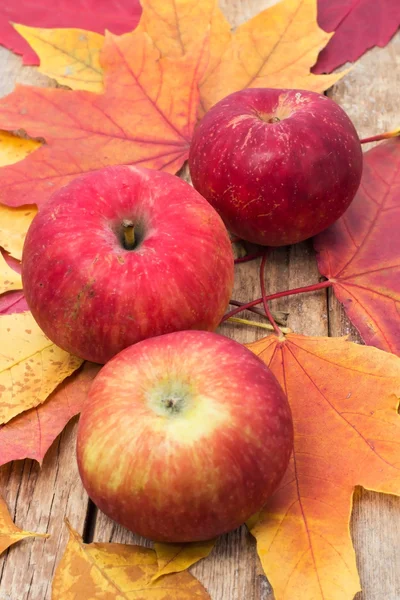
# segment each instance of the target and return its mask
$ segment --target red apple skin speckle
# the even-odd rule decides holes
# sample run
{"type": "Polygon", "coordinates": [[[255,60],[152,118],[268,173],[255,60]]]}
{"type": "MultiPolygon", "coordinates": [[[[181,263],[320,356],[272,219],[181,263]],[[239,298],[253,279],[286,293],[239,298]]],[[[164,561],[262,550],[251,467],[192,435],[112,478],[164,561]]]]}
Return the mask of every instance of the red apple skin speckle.
{"type": "Polygon", "coordinates": [[[275,377],[265,364],[249,350],[237,342],[213,333],[196,331],[184,331],[148,339],[122,351],[103,367],[92,386],[80,418],[77,441],[77,457],[79,470],[85,489],[98,507],[114,520],[136,533],[157,541],[168,542],[187,542],[209,539],[239,526],[262,507],[277,487],[287,467],[293,444],[293,427],[289,404],[275,377]],[[165,409],[165,400],[176,399],[176,410],[165,409]]]}
{"type": "Polygon", "coordinates": [[[324,96],[310,91],[255,88],[234,93],[217,103],[203,118],[194,133],[189,158],[190,171],[194,187],[214,206],[232,233],[248,241],[263,245],[278,246],[296,243],[315,235],[336,221],[345,211],[351,202],[359,186],[362,172],[362,150],[356,130],[344,111],[335,102],[324,96]]]}
{"type": "Polygon", "coordinates": [[[87,360],[103,364],[123,348],[146,338],[179,330],[194,329],[215,330],[227,306],[233,286],[233,254],[228,234],[222,221],[215,211],[191,186],[174,176],[146,169],[126,166],[115,166],[81,176],[59,191],[41,209],[33,221],[26,238],[22,261],[22,281],[27,302],[34,317],[47,336],[60,347],[87,360]],[[134,250],[124,249],[122,242],[122,223],[125,219],[135,223],[136,237],[140,241],[134,250]]]}

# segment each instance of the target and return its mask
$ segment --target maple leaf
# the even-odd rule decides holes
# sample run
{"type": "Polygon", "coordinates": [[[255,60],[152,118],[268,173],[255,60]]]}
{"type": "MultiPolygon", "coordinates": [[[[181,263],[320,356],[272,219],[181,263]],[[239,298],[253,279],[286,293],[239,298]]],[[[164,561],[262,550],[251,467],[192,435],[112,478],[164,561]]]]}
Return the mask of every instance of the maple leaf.
{"type": "Polygon", "coordinates": [[[66,85],[73,89],[85,90],[99,93],[103,91],[103,73],[100,63],[100,52],[104,42],[104,36],[96,33],[79,29],[45,29],[28,27],[21,25],[13,25],[19,34],[30,44],[40,58],[39,72],[57,80],[61,84],[66,85]]]}
{"type": "Polygon", "coordinates": [[[336,3],[329,0],[318,0],[318,23],[326,32],[336,32],[319,55],[318,60],[312,71],[316,73],[329,73],[346,62],[356,60],[367,50],[374,46],[385,47],[400,25],[400,3],[396,0],[349,0],[342,0],[336,3]]]}
{"type": "Polygon", "coordinates": [[[21,160],[36,149],[42,144],[39,141],[30,139],[25,139],[6,131],[0,131],[0,166],[12,164],[21,160]]]}
{"type": "Polygon", "coordinates": [[[366,343],[400,355],[400,329],[397,325],[400,308],[400,238],[398,233],[400,225],[400,138],[394,138],[376,146],[364,154],[364,164],[361,184],[356,196],[346,213],[331,227],[317,236],[314,241],[319,271],[331,281],[335,295],[343,305],[349,318],[357,328],[366,343]]]}
{"type": "Polygon", "coordinates": [[[122,34],[133,30],[137,25],[141,11],[139,0],[110,0],[98,2],[98,0],[58,0],[56,5],[50,0],[17,0],[3,0],[0,4],[0,44],[23,56],[25,64],[39,65],[39,61],[34,51],[13,28],[11,23],[20,23],[31,27],[48,28],[66,28],[73,27],[100,33],[104,33],[106,29],[115,34],[122,34]]]}
{"type": "Polygon", "coordinates": [[[152,580],[153,581],[164,575],[183,571],[200,560],[207,557],[215,546],[216,540],[212,539],[204,542],[196,542],[180,544],[166,543],[155,543],[154,548],[157,557],[158,569],[152,580]]]}
{"type": "Polygon", "coordinates": [[[160,2],[160,0],[142,0],[142,6],[143,12],[137,29],[146,32],[152,39],[162,56],[174,57],[181,56],[196,49],[201,43],[208,31],[208,64],[203,76],[203,80],[213,71],[220,62],[221,57],[232,38],[231,27],[220,8],[217,0],[177,0],[168,0],[160,2]]]}
{"type": "Polygon", "coordinates": [[[273,587],[276,600],[295,598],[299,600],[352,600],[360,586],[349,529],[353,490],[357,484],[378,492],[400,494],[400,455],[399,451],[400,419],[397,411],[400,392],[400,358],[383,351],[349,342],[344,338],[314,338],[291,334],[282,341],[273,335],[247,346],[272,369],[288,397],[294,421],[294,451],[288,470],[279,487],[251,527],[263,567],[273,587]]]}
{"type": "Polygon", "coordinates": [[[32,138],[45,137],[46,143],[22,161],[1,169],[2,181],[0,201],[10,207],[30,203],[43,204],[54,191],[78,175],[109,165],[120,164],[140,165],[176,173],[187,157],[193,128],[195,124],[199,96],[197,84],[205,66],[206,52],[198,50],[179,58],[160,58],[159,52],[147,35],[139,31],[119,37],[108,34],[100,57],[105,71],[105,94],[95,94],[90,92],[20,86],[8,96],[0,100],[0,128],[12,130],[23,128],[32,138]]]}
{"type": "Polygon", "coordinates": [[[82,360],[62,350],[53,344],[44,334],[37,325],[30,312],[24,312],[17,314],[8,314],[0,316],[0,338],[2,342],[2,352],[0,356],[0,423],[5,423],[20,413],[44,402],[49,395],[62,381],[82,364],[82,360]]]}
{"type": "Polygon", "coordinates": [[[230,93],[249,87],[295,88],[322,92],[334,84],[344,73],[332,75],[312,75],[309,68],[314,64],[319,52],[331,37],[317,26],[316,4],[315,0],[284,0],[265,10],[237,28],[230,43],[216,66],[201,85],[201,98],[203,108],[207,110],[218,101],[230,93]]]}
{"type": "Polygon", "coordinates": [[[52,600],[73,600],[79,598],[87,600],[96,600],[100,598],[117,598],[123,600],[210,600],[209,596],[199,581],[187,572],[167,575],[152,583],[152,578],[158,569],[155,551],[144,547],[113,543],[98,543],[84,544],[80,535],[67,523],[70,534],[69,542],[63,557],[57,568],[53,582],[52,600]]]}
{"type": "Polygon", "coordinates": [[[5,293],[0,296],[0,316],[3,315],[18,313],[24,312],[29,310],[23,291],[18,291],[5,293]]]}
{"type": "Polygon", "coordinates": [[[40,537],[45,538],[49,537],[49,534],[44,534],[24,531],[15,525],[12,520],[4,500],[0,496],[0,554],[13,544],[26,538],[33,537],[40,537]]]}
{"type": "Polygon", "coordinates": [[[13,290],[18,290],[22,289],[21,275],[10,266],[7,262],[4,254],[0,250],[0,294],[13,290]]]}
{"type": "Polygon", "coordinates": [[[87,392],[100,367],[91,363],[85,363],[82,370],[64,380],[43,404],[17,416],[6,424],[0,427],[0,466],[10,461],[28,458],[36,460],[41,464],[44,457],[51,444],[63,429],[70,419],[79,413],[86,398],[87,392]]]}
{"type": "Polygon", "coordinates": [[[0,247],[4,248],[11,256],[19,260],[22,260],[22,254],[23,246],[27,231],[37,211],[36,206],[24,206],[17,208],[10,208],[0,204],[0,247]]]}

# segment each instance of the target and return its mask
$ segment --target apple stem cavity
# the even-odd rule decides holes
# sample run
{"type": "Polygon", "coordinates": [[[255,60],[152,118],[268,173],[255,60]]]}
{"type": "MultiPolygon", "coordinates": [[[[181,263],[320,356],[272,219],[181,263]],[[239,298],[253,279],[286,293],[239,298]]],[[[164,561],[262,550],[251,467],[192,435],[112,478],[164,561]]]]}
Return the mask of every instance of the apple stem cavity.
{"type": "Polygon", "coordinates": [[[135,236],[134,223],[129,220],[123,220],[122,224],[123,228],[123,244],[125,249],[130,250],[134,250],[136,243],[135,236]]]}
{"type": "MultiPolygon", "coordinates": [[[[308,286],[293,289],[275,293],[265,297],[265,300],[268,302],[272,300],[288,296],[311,292],[320,290],[331,286],[333,282],[329,280],[326,280],[319,283],[308,286]]],[[[247,310],[264,302],[264,298],[262,297],[257,299],[250,302],[244,304],[232,310],[225,314],[220,323],[222,323],[228,320],[228,319],[245,310],[247,310]]]]}
{"type": "Polygon", "coordinates": [[[400,128],[397,129],[392,131],[379,134],[369,137],[361,139],[360,138],[360,143],[362,144],[367,143],[384,140],[399,136],[400,136],[400,128]]]}
{"type": "Polygon", "coordinates": [[[284,338],[283,333],[277,324],[269,308],[268,303],[266,299],[265,278],[265,266],[267,258],[268,252],[266,250],[262,259],[260,267],[260,284],[262,296],[264,310],[268,319],[270,322],[275,332],[279,338],[284,338]]]}
{"type": "Polygon", "coordinates": [[[280,119],[276,116],[274,116],[267,120],[267,122],[272,124],[275,123],[280,122],[280,119]]]}

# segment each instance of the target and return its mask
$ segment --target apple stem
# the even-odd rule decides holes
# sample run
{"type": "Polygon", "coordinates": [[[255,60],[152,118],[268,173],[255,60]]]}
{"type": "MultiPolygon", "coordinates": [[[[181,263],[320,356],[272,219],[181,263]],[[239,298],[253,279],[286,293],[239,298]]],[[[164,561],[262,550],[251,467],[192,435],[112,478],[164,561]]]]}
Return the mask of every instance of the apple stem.
{"type": "Polygon", "coordinates": [[[277,324],[269,308],[268,303],[266,299],[265,278],[265,266],[268,252],[266,251],[262,259],[260,267],[260,284],[263,304],[264,310],[267,317],[273,327],[273,329],[279,338],[283,338],[283,333],[277,324]]]}
{"type": "MultiPolygon", "coordinates": [[[[333,284],[330,280],[326,280],[319,283],[308,286],[293,289],[275,293],[265,297],[265,300],[269,302],[269,301],[283,297],[304,293],[316,291],[329,287],[333,284]]],[[[232,310],[225,314],[221,321],[223,322],[243,311],[263,303],[263,299],[262,297],[244,304],[232,310]]]]}
{"type": "Polygon", "coordinates": [[[398,128],[398,129],[373,136],[361,139],[360,140],[361,144],[389,139],[395,137],[400,136],[400,128],[398,128]]]}
{"type": "Polygon", "coordinates": [[[237,243],[241,241],[243,241],[241,240],[243,239],[238,236],[234,236],[232,237],[231,238],[231,243],[237,243]]]}
{"type": "Polygon", "coordinates": [[[135,246],[135,238],[134,225],[132,221],[128,220],[123,220],[122,225],[123,225],[124,239],[124,245],[125,249],[130,250],[132,250],[135,246]]]}
{"type": "Polygon", "coordinates": [[[259,253],[249,254],[240,258],[236,258],[234,261],[235,264],[247,262],[249,262],[263,256],[265,254],[262,252],[257,252],[259,253]]]}

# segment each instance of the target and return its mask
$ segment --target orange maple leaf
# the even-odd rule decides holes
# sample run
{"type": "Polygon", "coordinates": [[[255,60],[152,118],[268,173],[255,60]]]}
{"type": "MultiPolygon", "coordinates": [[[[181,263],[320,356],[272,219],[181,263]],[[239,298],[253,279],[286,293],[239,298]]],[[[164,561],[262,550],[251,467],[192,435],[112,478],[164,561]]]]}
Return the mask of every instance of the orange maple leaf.
{"type": "Polygon", "coordinates": [[[257,539],[257,549],[265,571],[272,583],[276,600],[352,600],[360,585],[349,529],[354,487],[359,484],[370,490],[400,495],[400,419],[397,411],[400,392],[400,358],[383,351],[349,342],[344,338],[314,338],[291,334],[281,341],[274,335],[248,345],[272,370],[288,396],[294,420],[294,452],[287,472],[279,487],[250,530],[257,539]]]}
{"type": "Polygon", "coordinates": [[[105,72],[105,94],[97,94],[89,92],[19,86],[8,96],[0,100],[0,129],[13,130],[22,128],[33,138],[44,138],[46,143],[32,153],[23,161],[3,168],[0,202],[9,206],[35,203],[40,207],[54,191],[78,175],[109,165],[121,164],[140,165],[175,173],[187,158],[192,131],[195,124],[199,99],[198,84],[207,62],[207,53],[203,48],[207,43],[207,37],[202,40],[200,47],[182,57],[163,58],[148,35],[142,32],[137,31],[120,37],[107,34],[101,55],[101,62],[105,72]]]}

